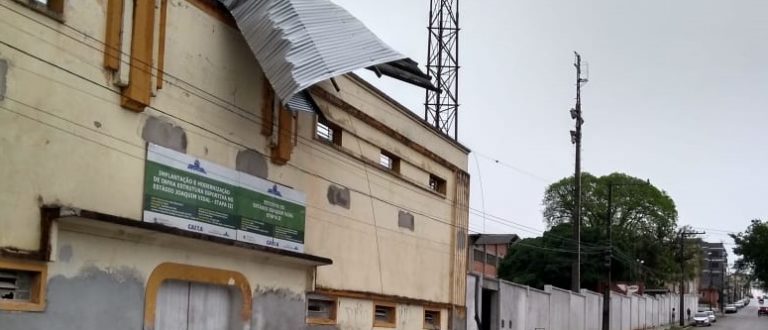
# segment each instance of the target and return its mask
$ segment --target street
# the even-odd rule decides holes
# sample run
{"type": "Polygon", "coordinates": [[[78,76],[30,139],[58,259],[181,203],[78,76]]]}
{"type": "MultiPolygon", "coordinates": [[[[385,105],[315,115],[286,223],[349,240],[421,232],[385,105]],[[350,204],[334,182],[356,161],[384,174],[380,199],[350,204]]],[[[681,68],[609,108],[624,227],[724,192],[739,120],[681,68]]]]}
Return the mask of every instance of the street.
{"type": "Polygon", "coordinates": [[[728,314],[725,316],[721,316],[718,320],[710,329],[725,330],[740,330],[763,329],[768,328],[768,317],[757,317],[757,311],[758,305],[756,300],[754,298],[749,306],[742,308],[737,314],[728,314]]]}

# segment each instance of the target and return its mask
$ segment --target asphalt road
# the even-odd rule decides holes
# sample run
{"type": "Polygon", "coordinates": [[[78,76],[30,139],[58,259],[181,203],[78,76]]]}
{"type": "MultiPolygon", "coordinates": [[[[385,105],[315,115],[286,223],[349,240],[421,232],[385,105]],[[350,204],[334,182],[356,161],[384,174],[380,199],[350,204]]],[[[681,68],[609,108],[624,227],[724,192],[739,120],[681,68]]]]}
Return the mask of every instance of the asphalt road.
{"type": "Polygon", "coordinates": [[[719,318],[718,321],[708,328],[712,330],[737,330],[768,329],[768,317],[764,316],[760,317],[757,316],[757,311],[758,305],[756,299],[753,299],[750,305],[741,309],[735,314],[728,314],[719,318]]]}

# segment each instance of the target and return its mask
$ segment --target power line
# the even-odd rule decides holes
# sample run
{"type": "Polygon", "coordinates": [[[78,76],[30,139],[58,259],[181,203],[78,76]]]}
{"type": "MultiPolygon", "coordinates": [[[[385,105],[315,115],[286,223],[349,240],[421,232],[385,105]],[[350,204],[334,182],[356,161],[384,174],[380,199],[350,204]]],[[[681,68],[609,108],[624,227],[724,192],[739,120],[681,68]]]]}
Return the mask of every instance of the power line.
{"type": "MultiPolygon", "coordinates": [[[[118,94],[119,92],[113,89],[91,80],[83,76],[49,61],[43,59],[16,47],[5,42],[0,41],[0,42],[9,47],[21,53],[53,66],[63,71],[80,78],[106,90],[113,93],[118,94]]],[[[249,148],[241,143],[234,141],[223,136],[191,122],[187,120],[182,119],[160,109],[155,106],[150,106],[149,108],[160,113],[162,113],[174,118],[178,119],[190,125],[197,127],[197,128],[212,134],[223,140],[242,147],[249,148]]],[[[193,91],[185,89],[178,85],[174,85],[182,90],[199,97],[204,100],[209,102],[227,111],[231,111],[230,109],[210,100],[205,97],[200,95],[193,91]]],[[[516,227],[511,226],[514,222],[510,220],[500,217],[494,216],[498,221],[494,221],[496,222],[510,227],[514,229],[516,227]]],[[[85,91],[69,85],[61,83],[69,87],[111,103],[113,103],[113,100],[106,100],[93,94],[89,93],[85,91]]],[[[206,93],[208,95],[215,97],[215,95],[210,94],[199,88],[181,79],[177,79],[180,81],[192,86],[196,89],[206,93]]],[[[427,214],[409,209],[408,210],[426,217],[435,220],[433,217],[427,214]]],[[[314,146],[310,143],[305,145],[320,152],[321,154],[326,152],[325,151],[314,146]]],[[[253,116],[256,118],[250,118],[246,117],[246,119],[258,124],[259,116],[253,116]]],[[[460,209],[465,207],[461,202],[457,201],[457,205],[460,209]]],[[[240,108],[237,105],[229,104],[235,107],[244,112],[247,112],[247,110],[240,108]]],[[[100,132],[89,127],[81,125],[79,126],[85,127],[94,132],[100,132]]],[[[371,197],[375,199],[376,197],[357,191],[363,195],[371,197]]],[[[38,39],[50,44],[50,42],[40,38],[33,36],[38,39]]],[[[72,38],[74,41],[85,44],[83,42],[77,39],[72,38]]],[[[30,18],[32,20],[36,22],[49,28],[48,26],[30,18]]],[[[298,136],[302,139],[314,142],[302,136],[298,136]]],[[[443,221],[437,220],[436,221],[444,223],[445,224],[454,225],[443,221]]],[[[389,203],[387,203],[400,208],[407,209],[400,206],[389,203]]],[[[363,164],[363,168],[367,173],[367,167],[363,164]]],[[[324,180],[335,183],[327,178],[323,178],[324,180]]],[[[87,44],[85,45],[91,48],[97,49],[87,44]]],[[[120,140],[119,138],[112,136],[109,137],[120,140]]],[[[407,187],[409,190],[415,191],[413,188],[407,187]]],[[[471,207],[466,206],[466,208],[471,210],[471,207]]],[[[487,213],[483,212],[482,215],[487,215],[487,213]]],[[[102,69],[98,66],[93,66],[97,68],[102,69]]],[[[396,184],[403,186],[402,184],[398,183],[396,184]]],[[[174,77],[170,73],[169,76],[174,77]]],[[[370,179],[366,181],[370,183],[370,179]]],[[[142,147],[132,144],[137,147],[142,147]]],[[[128,141],[123,140],[124,143],[128,141]]],[[[89,63],[86,60],[85,63],[89,63]]],[[[222,100],[220,100],[226,102],[228,101],[222,100]]],[[[58,117],[61,119],[64,117],[58,117]]],[[[26,17],[28,16],[22,15],[26,17]]],[[[56,80],[50,79],[54,81],[56,80]]],[[[194,134],[194,132],[190,132],[194,134]]],[[[449,204],[451,203],[445,202],[449,204]]]]}
{"type": "Polygon", "coordinates": [[[513,170],[517,172],[525,175],[529,177],[543,182],[550,183],[554,182],[554,180],[550,180],[537,175],[531,172],[518,167],[517,167],[493,157],[485,155],[473,149],[472,153],[489,160],[493,161],[494,163],[506,168],[513,170]]]}
{"type": "MultiPolygon", "coordinates": [[[[119,93],[118,91],[91,80],[67,69],[50,62],[27,52],[9,44],[2,42],[3,44],[20,52],[26,55],[54,66],[68,73],[90,82],[113,93],[119,93]]],[[[181,90],[199,97],[203,100],[207,101],[216,106],[240,116],[257,124],[260,124],[261,117],[257,115],[245,116],[241,113],[236,113],[229,109],[195,92],[168,81],[169,85],[173,85],[181,90]]],[[[190,83],[171,74],[166,69],[165,74],[192,87],[229,105],[236,108],[244,113],[250,113],[246,110],[225,100],[221,99],[190,83]]],[[[159,112],[181,120],[185,122],[201,129],[206,130],[198,125],[172,115],[153,106],[148,107],[159,112]]],[[[48,26],[32,18],[0,4],[0,5],[45,27],[57,32],[54,28],[48,26]]],[[[312,140],[299,135],[298,137],[303,140],[309,141],[311,143],[305,143],[305,145],[322,153],[326,151],[317,148],[314,144],[312,140]]],[[[89,45],[78,39],[68,36],[71,39],[97,51],[102,52],[102,50],[89,45]]],[[[30,36],[47,43],[52,44],[46,40],[30,34],[30,36]]],[[[86,35],[72,27],[66,26],[77,33],[86,35]]],[[[413,188],[397,183],[400,186],[415,191],[413,188]]],[[[103,44],[100,40],[88,36],[88,38],[103,44]]],[[[362,168],[367,173],[367,167],[363,163],[362,168]]],[[[99,66],[91,65],[95,68],[103,69],[99,66]]],[[[346,161],[347,164],[353,164],[354,167],[358,165],[346,161]]],[[[333,160],[339,160],[340,158],[334,156],[333,160]]],[[[225,138],[224,141],[234,142],[225,138]]],[[[510,220],[504,219],[505,222],[511,222],[510,220]]],[[[18,30],[25,33],[27,32],[16,28],[18,30]]],[[[112,100],[103,100],[112,103],[112,100]]],[[[83,63],[89,63],[86,59],[83,63]]],[[[484,212],[481,214],[485,215],[488,213],[484,212]]],[[[504,218],[497,217],[499,220],[504,218]]],[[[242,145],[240,142],[236,144],[242,145]]],[[[449,202],[445,202],[452,206],[449,202]]],[[[459,204],[461,209],[463,206],[459,204]]],[[[75,88],[73,86],[68,87],[75,88]]],[[[90,94],[95,97],[97,96],[90,94]]],[[[73,56],[78,56],[73,54],[73,56]]],[[[223,136],[218,137],[223,138],[223,136]]]]}

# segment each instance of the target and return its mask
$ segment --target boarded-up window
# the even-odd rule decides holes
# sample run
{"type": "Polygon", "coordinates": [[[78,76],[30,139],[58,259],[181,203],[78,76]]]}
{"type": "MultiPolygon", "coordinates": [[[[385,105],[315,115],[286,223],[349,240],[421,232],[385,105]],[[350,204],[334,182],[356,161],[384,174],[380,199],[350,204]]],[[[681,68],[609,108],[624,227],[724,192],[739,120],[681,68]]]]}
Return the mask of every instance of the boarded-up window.
{"type": "Polygon", "coordinates": [[[243,329],[242,320],[240,316],[242,298],[239,291],[225,286],[178,281],[164,281],[158,292],[155,325],[155,330],[228,330],[243,329]]]}
{"type": "Polygon", "coordinates": [[[402,228],[410,229],[412,232],[415,228],[414,217],[411,213],[404,211],[400,210],[398,214],[398,226],[402,228]]]}

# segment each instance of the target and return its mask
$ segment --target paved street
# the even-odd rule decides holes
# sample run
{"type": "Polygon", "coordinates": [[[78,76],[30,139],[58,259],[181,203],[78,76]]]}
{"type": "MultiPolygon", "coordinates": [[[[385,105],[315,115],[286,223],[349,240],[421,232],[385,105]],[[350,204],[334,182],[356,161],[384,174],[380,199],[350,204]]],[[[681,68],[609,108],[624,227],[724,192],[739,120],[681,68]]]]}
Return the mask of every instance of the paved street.
{"type": "Polygon", "coordinates": [[[758,305],[756,299],[753,299],[750,305],[740,310],[735,314],[727,314],[727,316],[722,317],[709,329],[716,330],[741,330],[764,329],[768,329],[768,317],[762,317],[758,318],[757,313],[757,307],[758,305]]]}

